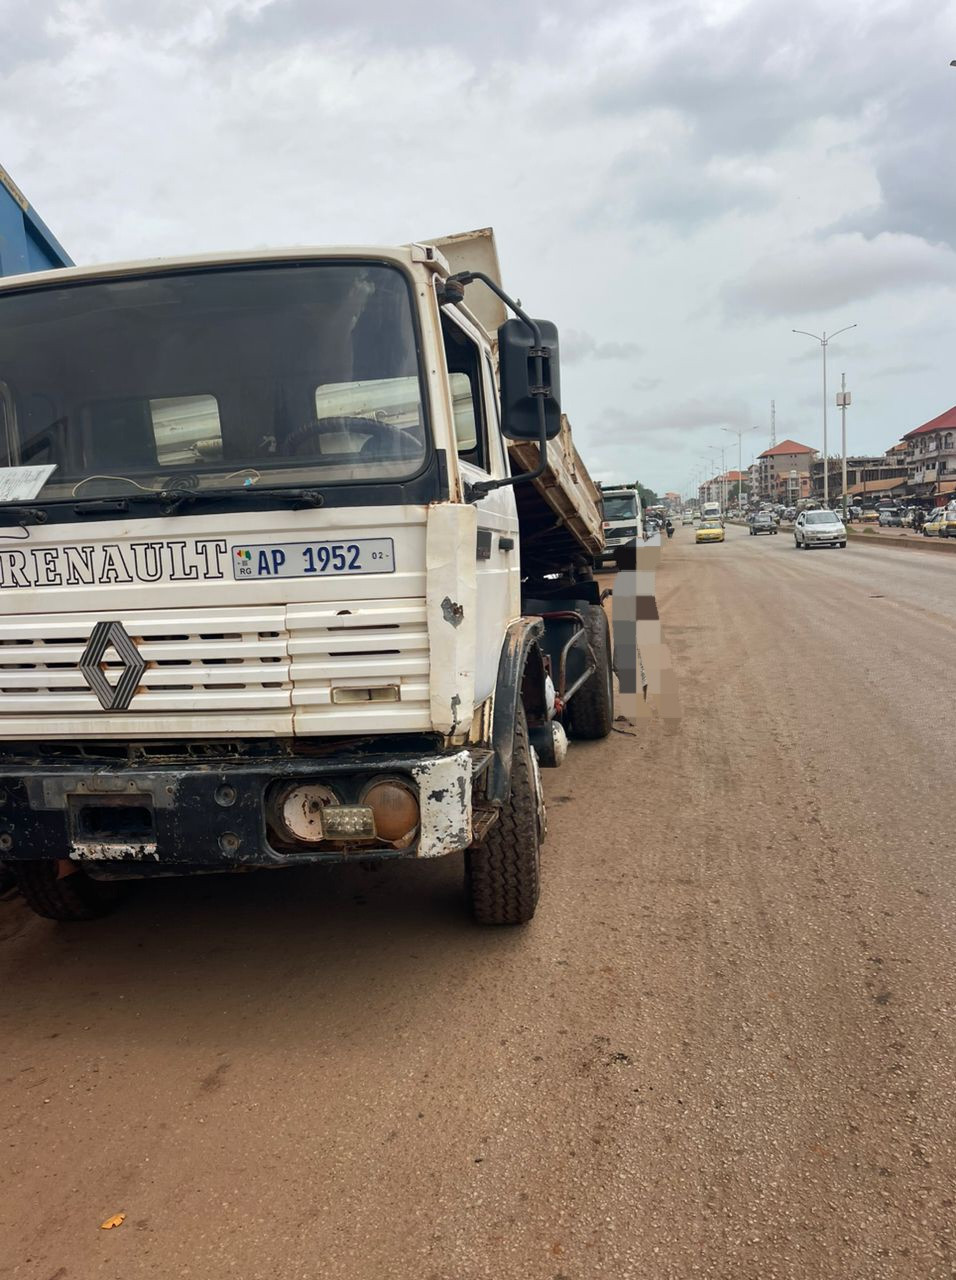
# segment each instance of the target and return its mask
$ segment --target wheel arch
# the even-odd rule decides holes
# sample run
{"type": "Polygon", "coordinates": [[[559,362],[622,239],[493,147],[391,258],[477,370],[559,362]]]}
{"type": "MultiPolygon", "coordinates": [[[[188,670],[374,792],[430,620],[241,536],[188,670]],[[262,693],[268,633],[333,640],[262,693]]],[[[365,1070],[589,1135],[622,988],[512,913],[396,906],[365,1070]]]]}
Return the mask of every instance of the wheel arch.
{"type": "Polygon", "coordinates": [[[544,655],[538,642],[544,633],[544,623],[540,617],[522,617],[511,623],[506,632],[501,652],[495,689],[492,722],[491,744],[494,754],[488,774],[488,799],[495,804],[504,803],[509,793],[515,718],[519,704],[523,705],[530,723],[547,718],[547,704],[545,684],[547,674],[544,655]]]}

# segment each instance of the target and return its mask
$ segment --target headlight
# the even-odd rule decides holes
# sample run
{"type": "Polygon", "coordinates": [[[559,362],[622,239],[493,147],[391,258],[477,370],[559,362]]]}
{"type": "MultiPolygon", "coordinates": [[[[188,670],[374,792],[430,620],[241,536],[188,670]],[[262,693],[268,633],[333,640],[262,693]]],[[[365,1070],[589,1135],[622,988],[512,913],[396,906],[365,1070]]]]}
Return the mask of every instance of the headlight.
{"type": "Polygon", "coordinates": [[[375,825],[375,835],[400,847],[410,844],[418,828],[420,819],[420,807],[417,792],[411,782],[401,777],[388,776],[375,778],[364,787],[359,802],[373,811],[375,825]]]}
{"type": "Polygon", "coordinates": [[[327,806],[336,806],[339,802],[337,795],[328,786],[317,782],[307,781],[289,785],[276,794],[272,808],[277,824],[289,838],[302,843],[321,843],[325,837],[323,814],[327,806]]]}

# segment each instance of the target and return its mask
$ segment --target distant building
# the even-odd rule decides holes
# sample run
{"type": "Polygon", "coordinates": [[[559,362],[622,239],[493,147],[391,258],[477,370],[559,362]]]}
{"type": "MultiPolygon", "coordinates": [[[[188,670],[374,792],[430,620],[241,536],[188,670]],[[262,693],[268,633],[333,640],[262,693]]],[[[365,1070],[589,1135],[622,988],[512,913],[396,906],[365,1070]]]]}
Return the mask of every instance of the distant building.
{"type": "Polygon", "coordinates": [[[761,453],[757,460],[757,496],[763,500],[782,502],[792,502],[809,495],[811,465],[816,456],[816,450],[787,438],[779,444],[761,453]]]}
{"type": "Polygon", "coordinates": [[[956,495],[956,405],[937,417],[906,433],[894,450],[904,449],[911,495],[925,501],[950,499],[956,495]]]}
{"type": "Polygon", "coordinates": [[[699,487],[698,492],[698,503],[711,502],[717,502],[728,506],[737,499],[733,488],[742,482],[746,490],[748,479],[748,473],[734,470],[721,475],[714,476],[699,487]]]}
{"type": "MultiPolygon", "coordinates": [[[[879,496],[900,496],[908,490],[909,468],[904,456],[888,450],[885,455],[853,456],[847,458],[847,495],[854,500],[879,496]]],[[[842,499],[842,459],[831,457],[829,461],[828,491],[830,500],[842,499]]],[[[823,460],[818,458],[811,465],[812,492],[815,497],[823,497],[823,460]]]]}

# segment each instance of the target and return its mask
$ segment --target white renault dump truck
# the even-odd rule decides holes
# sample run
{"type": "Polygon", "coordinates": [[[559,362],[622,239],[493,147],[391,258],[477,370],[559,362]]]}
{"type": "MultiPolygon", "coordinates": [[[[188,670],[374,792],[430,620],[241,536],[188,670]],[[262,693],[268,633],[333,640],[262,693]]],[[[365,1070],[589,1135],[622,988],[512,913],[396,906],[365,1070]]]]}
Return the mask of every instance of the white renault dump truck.
{"type": "Polygon", "coordinates": [[[105,912],[131,879],[350,860],[428,858],[465,851],[467,900],[479,923],[519,924],[535,913],[545,819],[538,767],[560,765],[569,738],[598,739],[611,732],[613,694],[609,630],[591,568],[603,547],[601,502],[560,413],[557,330],[529,318],[502,290],[490,231],[398,248],[303,249],[49,271],[0,281],[0,856],[15,868],[24,897],[38,914],[66,921],[105,912]]]}

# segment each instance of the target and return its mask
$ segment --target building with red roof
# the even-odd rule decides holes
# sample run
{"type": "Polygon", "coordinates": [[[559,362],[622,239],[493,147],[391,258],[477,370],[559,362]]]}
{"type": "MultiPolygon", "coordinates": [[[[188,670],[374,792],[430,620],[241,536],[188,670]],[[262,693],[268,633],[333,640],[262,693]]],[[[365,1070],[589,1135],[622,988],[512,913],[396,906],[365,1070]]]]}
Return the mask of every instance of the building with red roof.
{"type": "Polygon", "coordinates": [[[761,453],[757,460],[757,496],[765,500],[792,502],[809,495],[811,465],[816,456],[816,450],[791,439],[787,439],[761,453]]]}
{"type": "Polygon", "coordinates": [[[956,496],[956,405],[938,416],[904,434],[901,443],[907,446],[910,486],[915,495],[923,499],[948,500],[956,496]]]}

